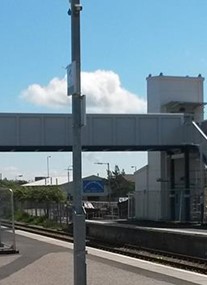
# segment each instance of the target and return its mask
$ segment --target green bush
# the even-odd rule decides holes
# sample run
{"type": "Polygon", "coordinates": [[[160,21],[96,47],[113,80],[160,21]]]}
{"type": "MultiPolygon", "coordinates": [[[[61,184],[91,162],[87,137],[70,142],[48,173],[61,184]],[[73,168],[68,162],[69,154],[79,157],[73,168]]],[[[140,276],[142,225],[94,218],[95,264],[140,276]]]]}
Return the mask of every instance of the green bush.
{"type": "Polygon", "coordinates": [[[34,223],[38,225],[42,225],[45,221],[46,220],[46,216],[37,216],[39,217],[34,217],[34,223]]]}
{"type": "Polygon", "coordinates": [[[50,220],[45,216],[34,216],[30,215],[27,213],[23,211],[17,211],[15,214],[15,220],[17,221],[26,223],[35,225],[42,226],[46,228],[49,228],[60,229],[60,225],[54,221],[50,220]]]}
{"type": "Polygon", "coordinates": [[[27,213],[23,211],[19,211],[19,210],[15,212],[15,220],[18,221],[26,222],[30,217],[31,216],[27,213]]]}
{"type": "Polygon", "coordinates": [[[42,226],[46,228],[56,229],[60,229],[60,225],[54,221],[47,219],[43,222],[42,226]]]}

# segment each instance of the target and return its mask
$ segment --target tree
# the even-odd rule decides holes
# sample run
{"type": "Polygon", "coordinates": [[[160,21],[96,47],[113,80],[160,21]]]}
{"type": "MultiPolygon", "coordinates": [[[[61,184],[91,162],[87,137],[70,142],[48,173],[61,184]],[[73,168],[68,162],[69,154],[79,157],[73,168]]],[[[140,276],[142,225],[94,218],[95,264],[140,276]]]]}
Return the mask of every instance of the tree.
{"type": "Polygon", "coordinates": [[[45,214],[48,218],[49,214],[50,204],[55,203],[57,204],[66,201],[66,196],[61,189],[57,186],[48,186],[28,187],[19,186],[14,189],[14,195],[16,207],[22,209],[25,202],[29,202],[30,204],[35,210],[36,216],[37,214],[37,209],[39,204],[43,204],[45,214]]]}
{"type": "Polygon", "coordinates": [[[124,169],[120,172],[118,165],[115,165],[115,167],[114,171],[112,171],[109,177],[110,181],[111,195],[112,198],[123,197],[127,197],[128,193],[134,191],[134,183],[126,179],[125,176],[126,175],[124,169]]]}

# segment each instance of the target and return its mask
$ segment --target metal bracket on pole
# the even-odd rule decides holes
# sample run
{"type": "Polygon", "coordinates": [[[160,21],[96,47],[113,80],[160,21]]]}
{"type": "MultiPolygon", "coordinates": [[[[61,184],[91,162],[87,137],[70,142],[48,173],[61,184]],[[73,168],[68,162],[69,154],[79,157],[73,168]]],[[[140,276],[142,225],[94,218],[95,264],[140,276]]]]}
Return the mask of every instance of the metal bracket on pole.
{"type": "Polygon", "coordinates": [[[77,89],[76,72],[76,61],[74,61],[66,67],[67,71],[67,95],[69,96],[74,94],[77,93],[77,89]]]}
{"type": "Polygon", "coordinates": [[[87,96],[83,95],[81,97],[81,124],[82,128],[84,126],[86,126],[86,97],[87,96]]]}

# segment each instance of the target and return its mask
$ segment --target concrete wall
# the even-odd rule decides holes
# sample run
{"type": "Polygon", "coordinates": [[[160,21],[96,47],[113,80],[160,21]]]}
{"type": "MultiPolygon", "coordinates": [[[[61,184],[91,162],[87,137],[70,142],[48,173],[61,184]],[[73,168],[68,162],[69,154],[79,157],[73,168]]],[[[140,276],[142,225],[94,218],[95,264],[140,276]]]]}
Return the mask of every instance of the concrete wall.
{"type": "Polygon", "coordinates": [[[97,239],[115,244],[119,244],[124,243],[137,245],[143,247],[152,248],[169,252],[179,253],[185,255],[197,257],[206,258],[207,248],[207,237],[203,235],[198,235],[187,233],[175,232],[159,229],[147,229],[143,227],[126,225],[119,225],[114,223],[108,224],[99,224],[92,222],[87,222],[87,233],[89,237],[93,237],[97,239]]]}
{"type": "MultiPolygon", "coordinates": [[[[154,164],[149,162],[149,164],[136,172],[135,175],[135,216],[137,219],[152,220],[160,220],[161,218],[161,209],[160,204],[161,206],[160,183],[156,181],[160,176],[159,167],[157,170],[157,165],[154,164]]],[[[151,153],[155,155],[158,153],[151,153]]],[[[154,162],[154,160],[151,161],[154,162]]]]}
{"type": "Polygon", "coordinates": [[[148,186],[147,171],[147,169],[145,169],[149,166],[145,166],[143,167],[134,173],[135,177],[135,191],[140,191],[138,192],[142,191],[147,190],[148,186]]]}

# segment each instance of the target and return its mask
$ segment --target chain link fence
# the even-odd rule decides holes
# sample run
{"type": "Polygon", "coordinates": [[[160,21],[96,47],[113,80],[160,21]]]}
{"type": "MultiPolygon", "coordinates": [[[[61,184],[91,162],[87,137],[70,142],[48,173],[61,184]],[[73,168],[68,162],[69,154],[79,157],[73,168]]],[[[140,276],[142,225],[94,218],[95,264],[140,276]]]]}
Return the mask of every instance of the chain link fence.
{"type": "MultiPolygon", "coordinates": [[[[174,189],[165,193],[156,190],[150,191],[138,191],[129,195],[123,202],[101,201],[84,201],[83,205],[86,215],[86,219],[94,219],[98,220],[109,219],[135,219],[137,216],[144,220],[149,219],[159,219],[161,212],[161,207],[165,208],[165,213],[168,212],[168,217],[166,220],[180,221],[181,222],[185,221],[186,201],[186,197],[189,202],[190,220],[188,222],[207,223],[207,187],[203,193],[198,189],[192,188],[187,195],[184,188],[174,189]],[[172,218],[172,210],[174,213],[174,218],[172,218]]],[[[47,219],[46,226],[51,226],[50,221],[60,225],[68,225],[72,223],[73,211],[72,203],[59,203],[49,202],[37,203],[34,201],[26,201],[22,202],[16,201],[15,206],[16,210],[26,213],[28,215],[28,219],[31,220],[31,217],[43,218],[47,219]]],[[[7,196],[7,201],[4,206],[8,209],[10,208],[8,205],[9,198],[7,196]]],[[[0,209],[5,212],[4,217],[8,215],[8,210],[4,209],[0,209]]]]}
{"type": "MultiPolygon", "coordinates": [[[[52,226],[52,222],[57,225],[68,225],[72,223],[73,215],[73,207],[71,203],[63,203],[45,202],[41,203],[33,201],[15,201],[15,207],[16,217],[20,216],[24,218],[25,222],[39,223],[44,220],[45,222],[44,226],[52,226]]],[[[116,202],[112,201],[83,201],[83,207],[85,211],[86,215],[86,219],[97,219],[95,220],[128,218],[128,214],[133,215],[134,211],[134,204],[131,196],[130,200],[130,204],[132,208],[128,209],[128,199],[123,203],[116,202]]]]}
{"type": "Polygon", "coordinates": [[[165,212],[166,221],[173,221],[184,222],[186,221],[194,223],[198,223],[207,224],[207,188],[204,188],[204,192],[199,188],[191,188],[187,190],[180,187],[181,188],[176,188],[165,191],[156,190],[156,189],[148,191],[137,191],[134,193],[135,199],[135,206],[136,218],[140,220],[159,220],[162,216],[162,210],[164,214],[165,212]],[[186,220],[186,216],[189,210],[189,218],[190,219],[186,220]]]}

